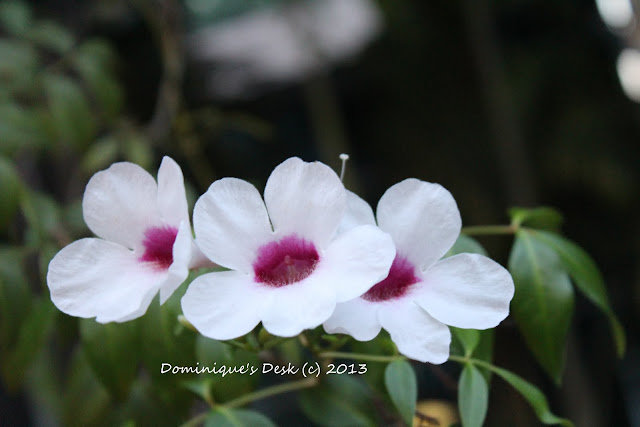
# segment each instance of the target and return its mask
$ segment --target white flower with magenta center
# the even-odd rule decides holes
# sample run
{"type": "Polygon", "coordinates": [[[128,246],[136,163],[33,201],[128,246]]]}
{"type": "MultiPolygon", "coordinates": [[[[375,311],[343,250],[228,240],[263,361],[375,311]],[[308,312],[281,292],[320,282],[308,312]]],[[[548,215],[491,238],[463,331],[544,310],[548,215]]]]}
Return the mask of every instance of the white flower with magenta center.
{"type": "Polygon", "coordinates": [[[85,238],[72,243],[59,251],[49,264],[47,280],[53,303],[63,312],[76,317],[95,317],[98,322],[104,323],[113,321],[122,322],[136,318],[145,313],[154,296],[160,291],[160,302],[164,303],[186,278],[193,251],[193,243],[181,168],[170,158],[165,156],[158,172],[158,182],[140,166],[126,162],[113,164],[109,169],[96,173],[87,184],[83,200],[83,213],[86,224],[99,238],[85,238]]]}
{"type": "MultiPolygon", "coordinates": [[[[401,353],[416,360],[438,364],[447,361],[451,336],[447,325],[470,329],[484,329],[495,327],[508,315],[510,302],[514,293],[514,284],[509,272],[490,258],[476,254],[460,254],[444,259],[440,259],[454,244],[461,230],[461,219],[455,200],[443,186],[414,179],[407,179],[389,188],[380,200],[377,209],[377,225],[392,236],[397,252],[388,276],[374,286],[361,297],[339,304],[331,318],[323,324],[327,333],[346,333],[361,341],[367,341],[376,337],[382,328],[386,329],[401,353]]],[[[376,224],[371,207],[354,193],[349,193],[347,213],[341,225],[341,230],[347,230],[357,224],[376,224]]]]}
{"type": "Polygon", "coordinates": [[[267,181],[263,200],[255,187],[249,183],[235,178],[224,178],[213,183],[194,208],[194,226],[198,245],[206,256],[216,263],[233,270],[206,274],[193,281],[182,300],[183,314],[203,335],[222,340],[235,338],[250,332],[260,321],[271,334],[288,337],[322,324],[332,314],[337,303],[358,297],[387,275],[395,254],[391,238],[374,225],[358,226],[336,237],[336,232],[346,208],[346,191],[336,174],[323,163],[306,163],[297,158],[291,158],[276,167],[267,181]]]}

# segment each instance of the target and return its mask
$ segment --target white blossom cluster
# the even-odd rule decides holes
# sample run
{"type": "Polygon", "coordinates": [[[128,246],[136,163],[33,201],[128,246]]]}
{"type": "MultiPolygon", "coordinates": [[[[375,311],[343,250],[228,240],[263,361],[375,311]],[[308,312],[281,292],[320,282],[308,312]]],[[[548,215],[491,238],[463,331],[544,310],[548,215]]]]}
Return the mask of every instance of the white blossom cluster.
{"type": "Polygon", "coordinates": [[[260,322],[269,333],[287,338],[321,325],[328,333],[346,333],[361,341],[372,340],[384,327],[402,354],[423,362],[442,363],[448,359],[451,336],[447,325],[463,328],[482,329],[494,327],[507,316],[515,287],[508,271],[489,258],[476,254],[461,254],[441,259],[454,243],[462,230],[460,214],[453,196],[440,185],[409,178],[386,190],[375,211],[363,200],[345,188],[333,169],[319,162],[307,163],[292,157],[275,168],[267,181],[263,197],[252,184],[236,178],[217,179],[194,205],[192,232],[182,172],[176,162],[165,156],[160,167],[157,181],[138,165],[122,162],[95,174],[88,183],[83,200],[84,220],[98,238],[83,238],[62,249],[50,263],[47,279],[52,301],[62,312],[79,317],[95,317],[98,322],[124,322],[143,315],[158,291],[163,304],[186,279],[190,270],[213,264],[228,269],[200,275],[190,283],[182,300],[183,315],[205,336],[220,340],[235,339],[253,330],[260,322]]]}

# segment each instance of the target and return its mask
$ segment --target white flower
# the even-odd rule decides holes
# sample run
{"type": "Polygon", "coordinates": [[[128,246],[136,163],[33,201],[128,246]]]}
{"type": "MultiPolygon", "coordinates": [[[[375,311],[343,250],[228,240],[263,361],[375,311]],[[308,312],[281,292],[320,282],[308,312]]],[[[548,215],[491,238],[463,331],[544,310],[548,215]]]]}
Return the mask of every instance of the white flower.
{"type": "Polygon", "coordinates": [[[49,264],[47,280],[53,302],[62,312],[79,317],[95,317],[98,322],[122,322],[136,318],[145,313],[154,296],[160,291],[160,302],[164,303],[187,277],[189,265],[194,251],[182,173],[180,168],[170,157],[164,157],[158,172],[158,183],[140,166],[126,162],[113,164],[109,169],[96,173],[87,184],[83,200],[83,213],[86,224],[99,238],[85,238],[74,242],[62,249],[49,264]]]}
{"type": "Polygon", "coordinates": [[[207,273],[192,282],[182,300],[183,314],[203,335],[222,340],[235,338],[250,332],[261,320],[266,330],[275,335],[288,337],[299,334],[302,330],[316,327],[329,318],[338,302],[346,301],[359,296],[387,275],[395,254],[391,238],[373,225],[357,227],[334,238],[345,209],[346,192],[337,175],[323,163],[306,163],[297,158],[291,158],[276,167],[267,181],[263,201],[254,185],[235,178],[224,178],[213,183],[205,194],[198,200],[194,209],[194,227],[199,248],[213,261],[234,271],[207,273]]]}
{"type": "MultiPolygon", "coordinates": [[[[377,209],[377,222],[380,228],[392,236],[397,252],[388,276],[361,297],[338,305],[332,317],[323,324],[327,333],[346,333],[361,341],[367,341],[376,337],[382,328],[387,330],[401,353],[416,360],[438,364],[447,360],[451,338],[447,325],[471,329],[485,329],[497,326],[508,314],[510,301],[514,293],[514,284],[508,271],[488,257],[475,254],[461,254],[440,260],[456,241],[461,229],[461,219],[455,200],[443,186],[414,179],[407,179],[389,188],[380,200],[377,209]]],[[[349,207],[340,229],[347,229],[354,224],[375,224],[373,213],[369,205],[353,193],[349,193],[349,207]]]]}

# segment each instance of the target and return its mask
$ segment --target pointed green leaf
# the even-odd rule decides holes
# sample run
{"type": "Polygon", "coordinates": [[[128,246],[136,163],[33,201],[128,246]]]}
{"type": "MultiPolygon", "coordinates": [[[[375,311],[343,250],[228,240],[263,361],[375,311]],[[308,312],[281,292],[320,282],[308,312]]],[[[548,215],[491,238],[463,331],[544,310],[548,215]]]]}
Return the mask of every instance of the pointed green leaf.
{"type": "Polygon", "coordinates": [[[57,140],[65,146],[72,146],[76,148],[83,148],[93,141],[96,133],[96,123],[85,95],[81,90],[76,82],[68,78],[54,75],[46,75],[43,80],[44,88],[53,122],[53,126],[56,132],[57,140]]]}
{"type": "Polygon", "coordinates": [[[128,396],[131,385],[137,375],[139,359],[139,343],[140,339],[139,322],[133,321],[122,323],[99,324],[93,319],[80,319],[80,335],[85,354],[96,376],[116,399],[123,400],[128,396]]]}
{"type": "Polygon", "coordinates": [[[478,369],[470,363],[466,363],[463,369],[459,380],[458,395],[458,400],[463,427],[481,427],[486,416],[488,405],[488,386],[484,377],[478,369]]]}
{"type": "Polygon", "coordinates": [[[405,422],[409,425],[412,425],[417,399],[417,383],[414,370],[406,360],[397,360],[389,364],[385,371],[385,382],[389,396],[405,422]]]}
{"type": "Polygon", "coordinates": [[[562,215],[556,210],[549,207],[527,208],[514,207],[509,210],[509,214],[512,220],[512,225],[525,226],[538,229],[543,229],[555,231],[559,229],[563,221],[562,215]]]}
{"type": "Polygon", "coordinates": [[[73,64],[76,69],[97,100],[101,110],[108,120],[115,117],[121,110],[124,98],[123,91],[115,77],[113,70],[115,61],[113,59],[115,56],[107,44],[98,40],[91,40],[83,43],[78,49],[73,58],[73,64]]]}
{"type": "Polygon", "coordinates": [[[222,407],[218,407],[208,416],[205,422],[205,427],[276,427],[274,423],[270,421],[267,417],[257,412],[243,409],[229,409],[222,407]]]}
{"type": "Polygon", "coordinates": [[[14,166],[4,156],[0,156],[0,187],[2,190],[0,193],[0,230],[6,230],[14,218],[19,206],[20,195],[22,188],[22,183],[14,166]]]}
{"type": "Polygon", "coordinates": [[[7,361],[2,365],[2,372],[9,388],[13,390],[20,386],[22,382],[27,369],[36,357],[45,341],[52,324],[55,311],[52,303],[46,298],[42,297],[33,302],[31,309],[22,324],[20,328],[17,342],[10,354],[7,361]]]}
{"type": "Polygon", "coordinates": [[[528,231],[522,230],[517,233],[509,261],[509,269],[515,282],[515,293],[511,306],[513,315],[530,349],[538,362],[552,378],[556,384],[560,384],[565,360],[565,341],[573,313],[574,296],[569,277],[555,251],[537,239],[528,231]]]}
{"type": "Polygon", "coordinates": [[[470,329],[465,329],[450,327],[452,334],[459,340],[462,345],[464,352],[464,356],[468,357],[472,355],[480,340],[480,334],[478,330],[470,329]]]}
{"type": "Polygon", "coordinates": [[[539,420],[545,424],[558,424],[569,427],[574,426],[570,421],[556,416],[550,411],[548,403],[543,393],[536,387],[519,376],[509,371],[494,366],[491,370],[507,382],[519,392],[524,397],[534,410],[539,420]]]}
{"type": "Polygon", "coordinates": [[[618,355],[620,358],[624,355],[626,344],[625,334],[611,307],[604,282],[601,274],[595,263],[588,253],[571,241],[553,233],[542,231],[530,231],[531,235],[535,238],[543,242],[556,251],[564,267],[568,272],[579,290],[609,317],[610,323],[615,341],[618,355]]]}

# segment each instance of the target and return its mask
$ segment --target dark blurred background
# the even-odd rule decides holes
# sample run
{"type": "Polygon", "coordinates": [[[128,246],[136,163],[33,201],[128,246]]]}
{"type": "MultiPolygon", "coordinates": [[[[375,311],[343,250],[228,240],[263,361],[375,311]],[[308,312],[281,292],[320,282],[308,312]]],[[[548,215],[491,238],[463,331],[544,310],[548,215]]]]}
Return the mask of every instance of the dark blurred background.
{"type": "MultiPolygon", "coordinates": [[[[133,150],[121,145],[96,163],[138,159],[153,171],[164,154],[173,156],[183,168],[193,196],[201,194],[214,179],[230,175],[247,179],[262,188],[272,168],[289,156],[321,161],[339,170],[339,153],[349,153],[345,184],[374,205],[388,187],[409,176],[440,183],[450,190],[458,202],[464,225],[508,224],[508,207],[551,205],[564,214],[563,233],[591,253],[604,274],[614,308],[627,330],[629,344],[626,358],[617,360],[605,316],[580,295],[568,341],[567,369],[562,387],[556,388],[538,367],[513,325],[508,322],[497,330],[496,362],[532,381],[545,391],[555,412],[574,420],[578,426],[640,425],[640,350],[637,338],[640,303],[640,200],[638,193],[640,167],[640,60],[638,22],[630,0],[579,0],[552,2],[537,0],[329,0],[213,1],[42,0],[30,2],[35,16],[61,23],[79,41],[101,36],[115,52],[115,75],[123,90],[118,119],[98,123],[94,131],[95,140],[124,133],[141,146],[133,150]]],[[[10,153],[21,176],[35,188],[66,204],[79,199],[90,173],[66,173],[70,165],[86,161],[77,151],[56,151],[53,163],[48,154],[15,148],[10,153]]],[[[539,425],[525,403],[500,381],[493,381],[487,425],[539,425]]],[[[501,236],[480,239],[495,259],[505,265],[512,238],[501,236]]],[[[455,400],[455,392],[441,387],[436,395],[421,385],[421,397],[455,400]]],[[[2,415],[27,404],[15,397],[2,399],[2,415]]]]}

